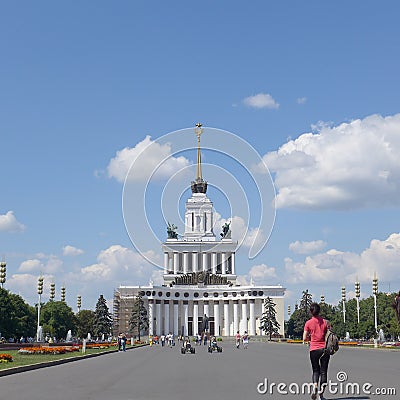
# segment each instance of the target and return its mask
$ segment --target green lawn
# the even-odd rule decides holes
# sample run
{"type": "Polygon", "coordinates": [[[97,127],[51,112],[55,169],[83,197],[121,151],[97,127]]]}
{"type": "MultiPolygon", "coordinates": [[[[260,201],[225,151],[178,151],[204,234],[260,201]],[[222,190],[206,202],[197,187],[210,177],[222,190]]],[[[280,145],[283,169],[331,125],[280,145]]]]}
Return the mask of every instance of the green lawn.
{"type": "MultiPolygon", "coordinates": [[[[19,354],[17,350],[0,351],[0,353],[10,354],[13,358],[13,362],[4,363],[0,361],[0,370],[8,368],[23,366],[28,365],[62,359],[74,357],[83,356],[82,351],[77,351],[69,353],[61,354],[19,354]]],[[[117,350],[116,346],[112,346],[107,349],[86,349],[86,355],[90,354],[94,354],[104,352],[109,352],[117,350]]],[[[133,346],[127,346],[127,349],[131,347],[133,346]]]]}

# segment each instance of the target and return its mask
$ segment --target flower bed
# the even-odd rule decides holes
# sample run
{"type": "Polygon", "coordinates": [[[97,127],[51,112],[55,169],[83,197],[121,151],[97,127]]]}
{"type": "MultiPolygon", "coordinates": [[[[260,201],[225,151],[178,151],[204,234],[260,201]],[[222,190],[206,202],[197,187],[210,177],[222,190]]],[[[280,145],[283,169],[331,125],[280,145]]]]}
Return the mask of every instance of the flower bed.
{"type": "Polygon", "coordinates": [[[300,339],[289,339],[288,338],[287,343],[302,343],[304,342],[300,339]]]}
{"type": "Polygon", "coordinates": [[[66,354],[64,353],[70,352],[79,351],[79,347],[77,346],[61,346],[57,347],[53,346],[55,347],[30,347],[22,348],[17,352],[20,354],[66,354]]]}
{"type": "Polygon", "coordinates": [[[2,353],[4,354],[0,354],[0,362],[4,363],[13,362],[13,359],[11,355],[9,354],[2,353]]]}

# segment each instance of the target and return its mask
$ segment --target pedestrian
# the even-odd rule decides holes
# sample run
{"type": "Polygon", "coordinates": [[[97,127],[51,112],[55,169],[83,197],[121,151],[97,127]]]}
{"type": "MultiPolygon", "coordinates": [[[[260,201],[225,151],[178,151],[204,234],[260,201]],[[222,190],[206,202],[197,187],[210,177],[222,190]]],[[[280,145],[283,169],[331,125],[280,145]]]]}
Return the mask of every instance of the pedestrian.
{"type": "Polygon", "coordinates": [[[325,336],[327,331],[330,326],[329,322],[324,319],[319,315],[320,311],[320,305],[317,303],[311,303],[310,310],[311,318],[305,323],[303,335],[303,343],[310,341],[310,358],[312,369],[313,392],[311,398],[315,400],[319,390],[320,400],[324,400],[323,394],[327,384],[327,374],[330,357],[329,353],[325,351],[325,336]]]}
{"type": "Polygon", "coordinates": [[[248,348],[249,338],[248,333],[247,335],[247,331],[245,331],[242,337],[243,348],[246,349],[248,348]]]}
{"type": "Polygon", "coordinates": [[[240,345],[241,336],[238,330],[235,336],[235,338],[236,348],[239,349],[240,345]]]}
{"type": "Polygon", "coordinates": [[[161,344],[163,348],[165,345],[166,336],[163,334],[165,333],[163,333],[160,338],[161,340],[161,344]]]}
{"type": "Polygon", "coordinates": [[[205,347],[207,344],[208,336],[206,332],[204,334],[204,342],[203,343],[205,347]]]}
{"type": "Polygon", "coordinates": [[[121,351],[122,347],[122,335],[120,332],[117,339],[118,347],[118,351],[121,351]]]}
{"type": "Polygon", "coordinates": [[[127,338],[125,333],[122,334],[121,343],[122,351],[125,352],[126,350],[126,346],[127,338]]]}

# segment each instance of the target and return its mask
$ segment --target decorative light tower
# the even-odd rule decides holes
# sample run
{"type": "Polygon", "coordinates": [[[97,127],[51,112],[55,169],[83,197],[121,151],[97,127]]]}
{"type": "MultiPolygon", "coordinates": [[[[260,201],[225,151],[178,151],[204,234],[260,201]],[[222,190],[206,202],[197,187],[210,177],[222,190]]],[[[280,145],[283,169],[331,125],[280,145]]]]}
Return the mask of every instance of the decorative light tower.
{"type": "Polygon", "coordinates": [[[55,295],[55,284],[53,281],[50,286],[50,300],[53,301],[54,301],[55,295]]]}
{"type": "Polygon", "coordinates": [[[372,288],[374,300],[374,321],[375,329],[376,333],[378,333],[377,324],[377,302],[378,284],[378,280],[376,276],[376,273],[374,273],[374,277],[372,283],[373,281],[372,288]]]}
{"type": "Polygon", "coordinates": [[[322,294],[320,298],[320,304],[325,304],[325,296],[322,294]]]}
{"type": "Polygon", "coordinates": [[[64,285],[61,288],[61,301],[64,302],[65,302],[66,289],[64,285]]]}
{"type": "Polygon", "coordinates": [[[346,309],[345,305],[346,299],[346,290],[345,286],[342,286],[341,291],[342,297],[342,301],[343,317],[343,321],[345,324],[346,320],[346,309]]]}
{"type": "Polygon", "coordinates": [[[287,310],[288,315],[288,319],[290,319],[291,315],[291,307],[292,306],[288,305],[287,310]]]}
{"type": "Polygon", "coordinates": [[[80,312],[81,308],[81,295],[78,295],[77,298],[77,304],[78,312],[80,312]]]}
{"type": "Polygon", "coordinates": [[[357,305],[357,316],[358,324],[360,321],[360,308],[359,304],[360,294],[360,282],[358,282],[358,277],[357,280],[355,283],[355,293],[357,305]]]}
{"type": "Polygon", "coordinates": [[[6,262],[3,260],[0,264],[0,279],[1,287],[3,288],[6,281],[6,262]]]}
{"type": "Polygon", "coordinates": [[[37,294],[38,292],[38,307],[37,326],[37,334],[36,338],[37,342],[41,341],[40,317],[41,303],[41,296],[43,293],[43,281],[44,279],[41,275],[38,279],[37,294]]]}
{"type": "Polygon", "coordinates": [[[296,302],[295,307],[295,311],[299,310],[298,309],[298,304],[296,302]]]}

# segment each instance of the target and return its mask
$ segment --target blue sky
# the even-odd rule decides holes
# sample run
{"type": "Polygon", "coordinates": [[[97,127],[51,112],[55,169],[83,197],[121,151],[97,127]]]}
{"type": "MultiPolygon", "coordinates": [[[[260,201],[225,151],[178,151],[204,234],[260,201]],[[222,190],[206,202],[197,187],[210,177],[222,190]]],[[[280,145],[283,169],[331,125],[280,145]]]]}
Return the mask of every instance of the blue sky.
{"type": "MultiPolygon", "coordinates": [[[[205,125],[235,133],[255,148],[270,168],[278,196],[277,218],[268,244],[255,260],[247,260],[245,248],[239,255],[238,271],[243,280],[285,285],[288,289],[288,303],[293,304],[306,287],[318,298],[322,292],[330,302],[338,301],[342,283],[353,292],[355,275],[359,277],[363,295],[371,293],[371,277],[376,270],[382,290],[399,290],[398,270],[400,258],[399,216],[400,148],[400,79],[399,5],[395,1],[331,2],[310,1],[198,2],[87,1],[83,2],[18,1],[0,4],[0,135],[1,141],[0,252],[8,262],[6,287],[33,303],[36,299],[36,279],[41,272],[48,286],[53,279],[58,289],[65,283],[68,303],[76,310],[76,296],[81,293],[83,308],[92,308],[101,292],[109,300],[118,284],[144,284],[157,277],[157,271],[138,255],[126,232],[121,206],[124,168],[110,171],[112,160],[121,161],[121,151],[126,148],[126,163],[148,135],[150,142],[200,121],[205,125]]],[[[222,219],[229,217],[223,196],[210,192],[222,219]],[[219,210],[217,200],[224,203],[219,210]]],[[[173,154],[172,166],[192,165],[195,153],[187,151],[181,165],[173,154]]],[[[246,181],[246,174],[232,166],[240,181],[246,181]]],[[[206,154],[204,158],[218,164],[218,159],[206,154]]],[[[160,247],[150,247],[145,251],[159,253],[160,247]]],[[[157,208],[158,200],[147,206],[157,208]]],[[[162,233],[164,221],[157,227],[162,233]]]]}

